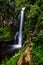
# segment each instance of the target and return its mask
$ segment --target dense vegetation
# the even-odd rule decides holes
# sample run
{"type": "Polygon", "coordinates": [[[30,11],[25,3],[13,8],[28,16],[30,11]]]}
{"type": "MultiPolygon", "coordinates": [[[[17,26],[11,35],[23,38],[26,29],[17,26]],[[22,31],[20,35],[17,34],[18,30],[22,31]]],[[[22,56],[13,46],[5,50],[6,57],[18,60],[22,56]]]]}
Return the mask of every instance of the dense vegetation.
{"type": "Polygon", "coordinates": [[[13,55],[9,62],[8,58],[6,62],[6,58],[4,62],[3,60],[1,65],[16,65],[18,60],[20,56],[24,51],[26,49],[27,45],[23,45],[21,49],[20,49],[18,53],[15,53],[14,57],[13,55]]]}
{"type": "Polygon", "coordinates": [[[15,32],[17,28],[17,26],[15,26],[17,23],[15,17],[15,1],[5,0],[0,0],[0,33],[1,37],[0,35],[0,40],[4,39],[8,39],[9,40],[13,35],[14,33],[15,35],[15,32]],[[6,31],[7,29],[8,31],[6,31]],[[13,31],[14,29],[15,31],[13,31]],[[5,35],[4,33],[5,31],[5,35]],[[9,31],[9,30],[10,30],[11,31],[9,31]]]}
{"type": "Polygon", "coordinates": [[[40,31],[37,37],[33,37],[33,41],[32,39],[33,43],[33,48],[31,54],[32,52],[32,55],[33,65],[43,65],[43,40],[42,42],[43,36],[43,30],[41,31],[40,31]]]}
{"type": "MultiPolygon", "coordinates": [[[[0,3],[2,3],[2,4],[0,4],[1,8],[0,8],[2,11],[0,11],[0,16],[1,16],[5,18],[5,20],[9,21],[9,18],[8,17],[12,17],[13,16],[17,20],[17,16],[18,16],[18,14],[20,11],[22,7],[26,7],[26,10],[25,10],[25,17],[24,17],[24,28],[23,28],[23,42],[25,44],[25,42],[30,39],[29,38],[31,37],[31,41],[32,41],[33,45],[32,45],[32,51],[31,51],[31,54],[32,56],[31,59],[32,59],[33,65],[43,65],[43,0],[16,0],[14,1],[15,0],[11,1],[10,3],[9,0],[5,0],[4,2],[3,0],[0,0],[0,3]],[[7,8],[9,8],[9,14],[7,8]],[[2,7],[2,4],[5,5],[2,7]],[[3,16],[3,15],[5,15],[3,16]],[[24,42],[24,41],[26,41],[24,42]],[[2,2],[3,2],[3,3],[2,2]],[[6,4],[5,3],[6,3],[6,4]],[[5,6],[6,6],[6,7],[5,6]],[[4,8],[4,9],[3,9],[4,8]]],[[[11,38],[12,36],[10,36],[9,34],[12,33],[12,29],[11,29],[13,27],[9,26],[10,24],[9,25],[7,24],[8,25],[8,30],[6,26],[5,28],[0,28],[0,41],[2,38],[8,39],[11,38]],[[9,31],[9,27],[11,30],[10,32],[8,32],[9,31]],[[7,37],[8,36],[8,37],[7,37]]],[[[7,60],[7,62],[6,63],[2,63],[1,65],[16,65],[17,64],[17,62],[20,55],[23,53],[25,46],[24,47],[22,47],[22,50],[23,50],[22,52],[19,52],[13,56],[9,61],[7,60]],[[15,59],[16,59],[16,60],[15,59]]],[[[15,25],[15,30],[13,28],[14,32],[16,31],[16,25],[18,24],[16,23],[16,25],[15,25]]],[[[16,21],[17,22],[17,21],[16,21]]],[[[13,33],[14,34],[14,33],[13,33]]]]}

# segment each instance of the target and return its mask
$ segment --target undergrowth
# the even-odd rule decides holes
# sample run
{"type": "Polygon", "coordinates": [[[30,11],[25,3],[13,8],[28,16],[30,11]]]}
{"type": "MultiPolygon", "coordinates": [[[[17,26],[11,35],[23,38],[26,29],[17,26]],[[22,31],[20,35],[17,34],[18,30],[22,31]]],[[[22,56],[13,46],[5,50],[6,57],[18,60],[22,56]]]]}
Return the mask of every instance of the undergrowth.
{"type": "Polygon", "coordinates": [[[18,52],[19,53],[15,53],[14,57],[13,55],[11,59],[6,61],[7,62],[2,62],[2,64],[0,65],[16,65],[18,60],[20,56],[26,48],[26,46],[24,44],[22,47],[18,52]]]}

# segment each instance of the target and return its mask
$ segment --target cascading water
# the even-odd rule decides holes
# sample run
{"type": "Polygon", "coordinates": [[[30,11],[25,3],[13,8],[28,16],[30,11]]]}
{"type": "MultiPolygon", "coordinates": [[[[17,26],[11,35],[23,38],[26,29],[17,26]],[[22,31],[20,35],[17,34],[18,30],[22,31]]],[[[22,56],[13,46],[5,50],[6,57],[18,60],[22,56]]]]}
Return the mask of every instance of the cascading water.
{"type": "MultiPolygon", "coordinates": [[[[18,45],[13,45],[14,48],[21,48],[22,46],[22,30],[24,17],[24,13],[25,7],[23,7],[20,14],[21,17],[20,22],[20,26],[18,39],[18,45]]],[[[15,37],[16,39],[17,34],[15,37]]],[[[18,35],[18,32],[17,33],[18,35]]]]}
{"type": "Polygon", "coordinates": [[[20,24],[19,31],[17,31],[14,37],[15,38],[13,39],[17,41],[15,42],[14,40],[14,44],[15,45],[9,45],[7,46],[12,48],[10,48],[3,53],[4,54],[10,51],[12,51],[16,49],[16,50],[21,48],[22,46],[22,29],[23,25],[24,15],[25,7],[23,7],[19,15],[20,15],[20,24]],[[17,35],[18,37],[18,43],[17,40],[17,35]],[[15,43],[17,42],[18,44],[15,43]]]}
{"type": "Polygon", "coordinates": [[[16,38],[18,35],[18,31],[17,31],[14,37],[14,40],[16,40],[16,38]]]}
{"type": "Polygon", "coordinates": [[[19,35],[18,40],[18,44],[22,46],[22,29],[23,25],[24,15],[25,6],[23,9],[22,7],[21,14],[20,25],[19,35]]]}

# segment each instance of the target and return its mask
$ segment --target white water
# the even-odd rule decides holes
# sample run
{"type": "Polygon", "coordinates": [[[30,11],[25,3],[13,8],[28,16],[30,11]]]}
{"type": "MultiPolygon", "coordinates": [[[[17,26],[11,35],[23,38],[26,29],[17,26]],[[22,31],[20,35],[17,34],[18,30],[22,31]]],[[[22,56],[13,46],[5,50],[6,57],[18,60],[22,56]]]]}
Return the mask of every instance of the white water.
{"type": "Polygon", "coordinates": [[[17,32],[15,36],[15,40],[16,38],[16,37],[18,34],[19,33],[18,40],[18,44],[14,45],[12,45],[14,49],[18,49],[22,47],[22,29],[23,25],[24,15],[25,7],[23,7],[20,14],[21,16],[20,21],[20,25],[19,32],[17,32]]]}
{"type": "Polygon", "coordinates": [[[24,15],[25,6],[23,9],[22,7],[21,14],[20,25],[19,35],[18,40],[18,44],[22,46],[22,29],[23,25],[24,15]]]}
{"type": "MultiPolygon", "coordinates": [[[[21,19],[20,17],[20,23],[19,32],[16,32],[15,37],[14,35],[14,39],[15,41],[18,35],[18,44],[12,45],[10,45],[8,46],[12,48],[10,49],[9,50],[4,52],[4,54],[15,49],[20,49],[22,46],[22,29],[23,25],[24,15],[25,7],[23,7],[20,14],[21,19]]],[[[14,41],[14,43],[15,43],[15,42],[14,41]]]]}
{"type": "Polygon", "coordinates": [[[17,31],[14,37],[14,39],[15,41],[18,34],[18,31],[17,31]]]}

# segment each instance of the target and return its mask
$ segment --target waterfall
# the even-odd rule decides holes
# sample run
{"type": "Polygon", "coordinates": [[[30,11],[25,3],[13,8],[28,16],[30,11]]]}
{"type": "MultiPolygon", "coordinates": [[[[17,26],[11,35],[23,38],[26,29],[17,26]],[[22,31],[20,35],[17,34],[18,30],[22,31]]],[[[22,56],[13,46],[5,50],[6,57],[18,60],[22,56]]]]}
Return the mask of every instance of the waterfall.
{"type": "Polygon", "coordinates": [[[14,37],[14,39],[15,41],[18,34],[18,31],[17,31],[14,37]]]}
{"type": "Polygon", "coordinates": [[[22,29],[23,25],[24,15],[25,7],[23,7],[20,13],[21,18],[20,19],[20,23],[19,32],[18,32],[16,34],[15,39],[18,34],[19,33],[18,39],[18,44],[17,45],[13,45],[13,46],[16,50],[16,48],[21,48],[22,46],[22,29]]]}
{"type": "Polygon", "coordinates": [[[21,13],[20,25],[20,27],[18,39],[18,44],[22,46],[22,29],[23,25],[24,13],[25,8],[26,7],[22,8],[21,13]]]}
{"type": "Polygon", "coordinates": [[[7,53],[8,52],[16,49],[16,50],[21,48],[22,46],[22,29],[23,25],[24,15],[25,7],[23,7],[19,15],[20,15],[20,22],[19,31],[17,31],[14,37],[14,40],[16,40],[16,41],[18,44],[15,43],[15,41],[14,41],[14,45],[8,45],[9,50],[5,51],[3,54],[7,53]],[[18,43],[17,40],[17,35],[18,37],[18,43]]]}

